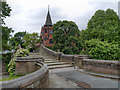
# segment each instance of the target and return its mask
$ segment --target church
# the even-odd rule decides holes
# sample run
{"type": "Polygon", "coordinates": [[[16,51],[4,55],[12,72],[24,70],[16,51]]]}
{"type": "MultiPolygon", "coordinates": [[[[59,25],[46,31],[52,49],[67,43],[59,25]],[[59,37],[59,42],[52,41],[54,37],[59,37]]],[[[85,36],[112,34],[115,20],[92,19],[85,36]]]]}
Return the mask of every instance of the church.
{"type": "Polygon", "coordinates": [[[53,45],[52,32],[53,34],[53,27],[51,18],[49,8],[48,6],[48,11],[45,24],[44,25],[41,29],[40,37],[41,39],[41,44],[42,44],[47,47],[52,47],[53,45]]]}

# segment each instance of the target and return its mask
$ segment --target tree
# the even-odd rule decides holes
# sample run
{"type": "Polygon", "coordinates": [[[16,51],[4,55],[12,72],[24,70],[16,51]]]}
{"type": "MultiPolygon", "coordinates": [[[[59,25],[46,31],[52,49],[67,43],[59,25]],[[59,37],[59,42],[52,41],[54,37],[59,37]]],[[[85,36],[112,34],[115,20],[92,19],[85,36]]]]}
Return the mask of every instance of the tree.
{"type": "Polygon", "coordinates": [[[11,35],[9,34],[15,31],[11,29],[13,28],[9,28],[6,26],[5,25],[4,18],[7,18],[5,17],[10,16],[10,12],[12,11],[8,4],[4,1],[0,1],[0,6],[1,4],[0,8],[1,14],[0,12],[1,17],[0,28],[2,29],[2,33],[1,31],[0,34],[2,37],[2,44],[1,42],[2,46],[2,50],[10,49],[10,46],[7,44],[9,40],[11,35]],[[2,26],[3,24],[4,26],[2,26]]]}
{"type": "Polygon", "coordinates": [[[110,42],[117,41],[117,43],[119,39],[119,35],[118,33],[120,30],[120,29],[118,29],[119,18],[115,11],[111,9],[107,9],[106,11],[102,10],[99,10],[95,12],[95,13],[89,21],[87,26],[87,30],[86,28],[85,33],[86,33],[88,38],[86,38],[87,40],[94,39],[98,39],[102,41],[105,41],[110,42]]]}
{"type": "Polygon", "coordinates": [[[4,27],[2,27],[2,49],[5,50],[10,50],[10,45],[9,47],[8,42],[11,36],[10,33],[13,32],[12,28],[4,27]]]}
{"type": "MultiPolygon", "coordinates": [[[[1,28],[0,33],[0,51],[3,50],[3,51],[6,50],[11,50],[11,48],[8,43],[11,36],[10,33],[14,32],[15,31],[11,29],[13,28],[8,28],[5,24],[4,20],[5,18],[10,16],[10,12],[12,11],[8,4],[4,1],[0,1],[0,17],[1,15],[0,20],[0,30],[1,28]]],[[[2,58],[3,64],[4,62],[7,69],[7,66],[11,58],[12,54],[10,53],[6,53],[8,54],[2,54],[2,56],[0,54],[0,58],[1,56],[2,58]]]]}
{"type": "Polygon", "coordinates": [[[30,48],[34,49],[35,45],[38,43],[40,43],[40,38],[38,34],[39,33],[34,33],[30,34],[28,33],[24,36],[23,41],[24,39],[24,44],[23,45],[27,46],[25,47],[29,49],[30,48]]]}
{"type": "MultiPolygon", "coordinates": [[[[99,10],[95,12],[95,13],[89,21],[87,25],[87,28],[84,30],[80,31],[80,35],[79,40],[83,41],[82,42],[82,46],[84,49],[84,51],[87,47],[85,46],[85,42],[86,40],[97,39],[101,41],[105,41],[110,44],[119,44],[120,42],[120,28],[119,23],[120,25],[120,20],[118,16],[115,11],[111,9],[107,9],[106,11],[104,10],[99,10]]],[[[116,45],[119,46],[120,49],[120,45],[116,45]]],[[[86,52],[85,50],[84,52],[86,52]]]]}
{"type": "Polygon", "coordinates": [[[26,33],[26,31],[24,32],[18,32],[14,35],[15,36],[11,38],[10,41],[11,46],[12,46],[15,48],[19,43],[23,49],[24,46],[23,43],[24,43],[23,39],[26,33]]]}
{"type": "Polygon", "coordinates": [[[1,19],[2,22],[0,24],[5,24],[4,19],[5,18],[8,16],[9,18],[10,14],[11,10],[12,11],[10,6],[4,1],[0,1],[0,11],[3,11],[0,13],[1,19]]]}
{"type": "Polygon", "coordinates": [[[53,30],[53,42],[54,40],[53,50],[57,51],[58,50],[59,50],[64,53],[69,54],[71,54],[78,53],[79,49],[77,48],[79,48],[78,43],[78,38],[80,34],[80,32],[77,25],[76,26],[75,22],[69,21],[64,20],[66,21],[58,21],[55,25],[54,23],[53,30]]]}
{"type": "Polygon", "coordinates": [[[88,56],[93,59],[108,60],[120,60],[120,56],[119,53],[120,55],[120,50],[118,46],[120,44],[116,44],[108,43],[105,41],[101,41],[97,39],[92,39],[90,40],[86,40],[85,43],[86,49],[86,53],[90,55],[88,56]]]}

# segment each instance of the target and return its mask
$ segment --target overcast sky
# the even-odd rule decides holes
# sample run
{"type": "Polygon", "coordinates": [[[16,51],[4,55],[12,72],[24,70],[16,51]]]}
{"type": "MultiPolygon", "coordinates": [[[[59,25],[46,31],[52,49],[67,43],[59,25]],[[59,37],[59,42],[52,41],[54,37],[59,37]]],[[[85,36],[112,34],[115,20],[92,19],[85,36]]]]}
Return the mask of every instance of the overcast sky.
{"type": "Polygon", "coordinates": [[[7,1],[9,5],[12,9],[11,16],[5,19],[6,25],[10,27],[15,31],[14,33],[22,31],[26,31],[30,33],[36,32],[40,33],[41,29],[41,28],[45,23],[46,17],[48,10],[48,5],[50,5],[50,12],[53,24],[60,20],[64,20],[73,21],[77,24],[80,30],[85,29],[89,20],[94,14],[98,9],[102,9],[105,10],[109,8],[114,10],[114,11],[118,13],[118,1],[120,0],[7,0],[7,1]]]}

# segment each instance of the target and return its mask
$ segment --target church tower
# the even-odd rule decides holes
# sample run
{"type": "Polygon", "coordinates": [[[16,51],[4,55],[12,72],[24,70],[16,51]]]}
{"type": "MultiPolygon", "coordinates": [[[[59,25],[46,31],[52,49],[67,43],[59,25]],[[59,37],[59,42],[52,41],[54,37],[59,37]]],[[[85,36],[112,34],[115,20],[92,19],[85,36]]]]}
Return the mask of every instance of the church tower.
{"type": "Polygon", "coordinates": [[[53,38],[52,40],[53,27],[51,18],[49,9],[49,5],[48,7],[48,11],[45,24],[44,25],[41,29],[40,39],[41,38],[42,39],[41,42],[44,46],[51,47],[53,46],[53,38]]]}

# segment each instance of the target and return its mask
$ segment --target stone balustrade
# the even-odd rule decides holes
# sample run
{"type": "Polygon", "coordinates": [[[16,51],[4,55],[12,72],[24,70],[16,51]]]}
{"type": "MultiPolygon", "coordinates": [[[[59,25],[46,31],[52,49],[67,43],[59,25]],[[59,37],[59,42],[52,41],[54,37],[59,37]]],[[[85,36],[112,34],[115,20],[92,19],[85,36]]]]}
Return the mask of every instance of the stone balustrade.
{"type": "Polygon", "coordinates": [[[120,71],[120,61],[104,60],[100,60],[88,59],[83,59],[82,63],[83,69],[94,72],[102,73],[111,74],[118,75],[120,71]]]}
{"type": "Polygon", "coordinates": [[[16,61],[16,74],[21,74],[26,76],[19,77],[19,78],[8,81],[2,81],[2,88],[48,88],[49,86],[49,71],[47,65],[42,62],[43,61],[42,58],[37,59],[39,58],[27,57],[18,57],[16,61]]]}
{"type": "Polygon", "coordinates": [[[45,52],[43,53],[47,53],[47,55],[53,56],[58,59],[61,60],[63,60],[69,63],[74,64],[74,66],[80,69],[83,69],[94,72],[103,73],[118,75],[119,73],[117,72],[120,72],[120,61],[105,60],[97,60],[89,59],[89,55],[70,55],[64,54],[60,52],[56,52],[51,50],[47,48],[42,45],[41,46],[41,50],[45,52]]]}
{"type": "Polygon", "coordinates": [[[18,74],[25,75],[29,73],[33,72],[39,69],[39,68],[41,68],[36,66],[36,62],[41,61],[39,62],[44,62],[44,59],[41,57],[17,57],[17,58],[16,62],[15,60],[16,66],[15,70],[16,68],[15,73],[16,74],[18,74]]]}
{"type": "Polygon", "coordinates": [[[43,45],[41,45],[40,48],[42,51],[44,53],[54,58],[58,59],[61,53],[62,52],[56,52],[52,50],[47,48],[43,45]]]}

